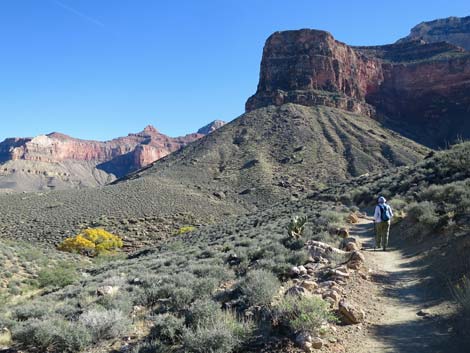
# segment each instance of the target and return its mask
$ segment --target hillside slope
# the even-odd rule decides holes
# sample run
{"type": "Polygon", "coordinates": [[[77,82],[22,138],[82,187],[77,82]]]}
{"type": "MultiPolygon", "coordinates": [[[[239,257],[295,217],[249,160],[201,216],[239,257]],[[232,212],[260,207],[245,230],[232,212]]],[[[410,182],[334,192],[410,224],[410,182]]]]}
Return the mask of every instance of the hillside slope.
{"type": "Polygon", "coordinates": [[[428,149],[383,128],[373,120],[329,107],[308,107],[289,104],[284,106],[263,108],[249,113],[203,138],[112,185],[99,188],[18,195],[1,195],[0,236],[47,242],[56,242],[88,225],[102,225],[133,240],[151,242],[171,234],[181,225],[198,223],[217,222],[228,215],[239,215],[251,210],[322,188],[327,184],[346,180],[350,177],[416,162],[428,154],[428,149]]]}
{"type": "Polygon", "coordinates": [[[210,135],[155,163],[150,167],[127,177],[131,179],[159,177],[196,185],[204,189],[234,197],[240,196],[251,203],[266,205],[290,195],[320,188],[327,184],[346,180],[351,177],[391,167],[413,163],[424,157],[429,152],[426,148],[383,128],[375,121],[369,118],[326,106],[307,107],[301,105],[287,104],[280,107],[268,107],[255,110],[244,115],[210,135]]]}
{"type": "MultiPolygon", "coordinates": [[[[339,298],[345,298],[358,311],[366,312],[365,320],[359,324],[333,322],[324,329],[329,331],[323,338],[325,352],[370,352],[370,342],[376,344],[377,352],[396,351],[411,351],[417,347],[423,352],[460,352],[469,344],[464,312],[452,312],[450,318],[434,311],[436,304],[449,304],[449,289],[441,284],[446,280],[454,284],[466,269],[462,261],[469,247],[469,200],[470,143],[436,154],[414,165],[390,170],[386,173],[359,177],[347,183],[338,184],[308,198],[277,203],[247,215],[225,219],[217,224],[201,227],[193,232],[175,237],[162,244],[101,265],[95,264],[86,269],[87,274],[63,289],[48,287],[28,304],[0,307],[14,318],[1,321],[13,332],[14,343],[25,349],[28,344],[50,344],[43,337],[55,332],[51,325],[37,323],[39,318],[44,322],[57,322],[70,331],[84,319],[84,314],[109,315],[117,310],[119,320],[110,323],[111,328],[126,322],[125,327],[107,336],[99,336],[95,342],[84,340],[82,345],[90,349],[99,342],[107,347],[110,339],[120,348],[133,347],[140,353],[160,349],[184,351],[191,342],[189,335],[177,335],[171,340],[159,340],[167,337],[162,329],[168,327],[185,332],[198,331],[191,314],[216,319],[221,308],[237,311],[243,317],[250,316],[258,329],[254,339],[244,338],[238,349],[228,348],[223,352],[302,352],[293,346],[296,333],[277,323],[276,305],[292,287],[305,286],[303,293],[322,294],[327,301],[329,293],[322,285],[331,286],[339,298]],[[369,206],[379,194],[391,199],[396,211],[396,222],[392,228],[391,254],[384,257],[387,261],[395,259],[394,268],[385,268],[379,252],[365,253],[365,261],[359,269],[350,270],[341,265],[340,275],[330,269],[339,267],[342,262],[340,255],[311,260],[306,252],[309,241],[318,240],[337,246],[339,239],[330,230],[343,224],[351,209],[338,203],[343,193],[356,196],[351,202],[369,206]],[[293,215],[307,215],[308,221],[302,240],[288,240],[286,229],[293,215]],[[403,312],[425,306],[424,318],[403,316],[403,312]],[[244,282],[261,270],[251,292],[244,291],[244,282]],[[296,277],[292,265],[306,264],[307,274],[296,277]],[[400,306],[400,319],[390,312],[392,303],[400,306]],[[428,341],[430,327],[442,334],[428,341]],[[422,290],[433,296],[426,301],[416,294],[422,290]],[[111,294],[102,293],[106,288],[114,289],[111,294]],[[260,303],[255,296],[265,292],[260,303]],[[371,258],[379,264],[370,263],[371,258]],[[399,280],[407,281],[405,286],[399,280]]],[[[340,316],[338,298],[330,302],[333,312],[340,316]]],[[[217,335],[224,323],[215,320],[217,335]]],[[[206,344],[224,345],[209,338],[206,344]]],[[[195,352],[200,346],[200,340],[192,344],[195,352]]],[[[230,336],[229,330],[223,330],[222,337],[230,336]]],[[[368,237],[372,234],[370,226],[366,225],[368,237]]],[[[201,336],[210,334],[205,331],[194,333],[201,336]]],[[[142,178],[132,182],[147,180],[142,178]]],[[[370,249],[371,243],[364,245],[370,249]]]]}

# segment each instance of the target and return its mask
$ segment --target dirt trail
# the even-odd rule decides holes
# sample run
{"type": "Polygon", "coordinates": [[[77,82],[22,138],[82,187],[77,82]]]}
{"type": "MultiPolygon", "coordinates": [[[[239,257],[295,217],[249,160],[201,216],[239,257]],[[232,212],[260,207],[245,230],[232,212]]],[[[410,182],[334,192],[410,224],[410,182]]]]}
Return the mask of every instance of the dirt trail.
{"type": "Polygon", "coordinates": [[[364,293],[370,297],[370,305],[378,308],[379,317],[369,317],[367,334],[359,346],[354,349],[354,353],[397,352],[429,353],[450,352],[445,342],[449,339],[448,327],[443,323],[442,318],[451,309],[448,304],[432,299],[431,290],[428,285],[428,278],[422,276],[424,272],[417,255],[406,255],[401,251],[393,248],[393,241],[389,252],[374,251],[374,226],[372,220],[363,218],[351,230],[352,236],[360,238],[363,244],[367,265],[371,270],[371,279],[377,286],[375,293],[364,293]]]}

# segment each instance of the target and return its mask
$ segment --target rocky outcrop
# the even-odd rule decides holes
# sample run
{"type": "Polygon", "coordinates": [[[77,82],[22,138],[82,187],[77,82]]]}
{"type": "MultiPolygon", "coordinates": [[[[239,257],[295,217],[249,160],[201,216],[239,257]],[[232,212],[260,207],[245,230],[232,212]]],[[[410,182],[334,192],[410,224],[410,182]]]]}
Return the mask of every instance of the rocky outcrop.
{"type": "Polygon", "coordinates": [[[256,94],[249,99],[246,105],[246,110],[250,111],[263,106],[291,103],[306,105],[324,105],[331,106],[362,114],[370,115],[374,113],[372,107],[365,102],[366,93],[377,89],[383,79],[383,74],[379,60],[361,55],[345,44],[335,40],[329,32],[304,29],[297,31],[276,32],[268,39],[264,48],[261,66],[260,80],[256,94]]]}
{"type": "MultiPolygon", "coordinates": [[[[32,138],[9,138],[0,143],[0,188],[6,187],[13,190],[30,191],[56,185],[62,188],[77,186],[91,186],[109,182],[130,172],[140,169],[206,135],[202,133],[195,133],[180,137],[173,138],[160,133],[155,127],[149,125],[143,131],[104,142],[77,139],[57,132],[32,138]]],[[[215,122],[206,126],[204,131],[211,132],[223,123],[215,122]]]]}
{"type": "Polygon", "coordinates": [[[227,123],[221,120],[216,120],[203,127],[198,130],[197,133],[201,134],[206,135],[218,129],[226,124],[227,123]]]}
{"type": "Polygon", "coordinates": [[[470,52],[470,16],[462,18],[456,17],[451,17],[425,22],[423,22],[412,28],[410,34],[406,37],[399,40],[398,43],[406,42],[418,39],[422,39],[427,42],[447,42],[461,47],[470,52]]]}
{"type": "Polygon", "coordinates": [[[386,118],[388,126],[397,129],[407,126],[401,132],[425,144],[435,147],[453,140],[458,136],[470,138],[470,121],[468,117],[470,110],[470,54],[461,48],[447,42],[427,43],[422,40],[412,40],[390,45],[367,47],[351,47],[334,39],[332,35],[323,31],[303,29],[296,31],[275,32],[267,41],[264,50],[257,93],[246,102],[246,110],[250,111],[266,106],[293,103],[309,106],[320,105],[330,106],[375,118],[386,118]]]}

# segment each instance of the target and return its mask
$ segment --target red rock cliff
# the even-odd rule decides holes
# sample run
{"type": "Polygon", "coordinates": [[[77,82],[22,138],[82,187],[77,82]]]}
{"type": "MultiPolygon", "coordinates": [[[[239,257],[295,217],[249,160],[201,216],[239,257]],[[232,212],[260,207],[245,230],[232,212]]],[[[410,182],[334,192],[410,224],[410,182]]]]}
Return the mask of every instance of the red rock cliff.
{"type": "Polygon", "coordinates": [[[449,43],[427,43],[421,40],[410,41],[391,45],[368,47],[351,47],[334,39],[328,32],[306,29],[297,31],[276,32],[267,41],[264,49],[259,84],[256,94],[247,100],[246,109],[250,111],[268,105],[281,105],[287,103],[294,103],[306,105],[327,105],[370,116],[386,116],[391,126],[403,123],[409,125],[404,131],[421,142],[432,146],[440,145],[453,139],[459,134],[465,137],[470,135],[470,53],[449,43]]]}
{"type": "Polygon", "coordinates": [[[148,126],[141,132],[103,142],[77,139],[60,133],[53,133],[32,138],[10,138],[0,143],[0,163],[12,160],[25,160],[52,163],[59,163],[65,161],[82,161],[91,162],[107,172],[120,176],[143,167],[167,155],[204,136],[206,134],[196,133],[174,138],[162,134],[152,126],[148,126]]]}

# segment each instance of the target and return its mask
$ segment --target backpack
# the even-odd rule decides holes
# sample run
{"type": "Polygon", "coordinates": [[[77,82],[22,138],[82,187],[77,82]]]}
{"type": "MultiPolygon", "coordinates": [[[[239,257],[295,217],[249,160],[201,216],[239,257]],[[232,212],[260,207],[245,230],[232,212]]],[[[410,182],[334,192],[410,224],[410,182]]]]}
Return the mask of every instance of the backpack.
{"type": "Polygon", "coordinates": [[[383,221],[388,221],[391,219],[391,215],[389,206],[384,204],[379,204],[378,206],[380,210],[380,214],[382,222],[383,221]]]}

